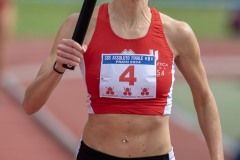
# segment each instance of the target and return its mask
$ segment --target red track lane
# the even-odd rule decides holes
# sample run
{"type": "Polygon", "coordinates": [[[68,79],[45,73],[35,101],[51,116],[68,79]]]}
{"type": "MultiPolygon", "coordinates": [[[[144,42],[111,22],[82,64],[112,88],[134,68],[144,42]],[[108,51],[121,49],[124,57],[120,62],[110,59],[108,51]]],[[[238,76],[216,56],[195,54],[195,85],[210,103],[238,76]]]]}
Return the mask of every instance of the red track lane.
{"type": "Polygon", "coordinates": [[[41,126],[33,120],[29,116],[25,115],[19,105],[15,103],[13,99],[7,94],[1,91],[1,100],[0,105],[1,103],[0,112],[0,159],[3,160],[63,160],[68,160],[72,159],[73,155],[69,154],[62,145],[57,142],[54,137],[53,137],[41,126]]]}

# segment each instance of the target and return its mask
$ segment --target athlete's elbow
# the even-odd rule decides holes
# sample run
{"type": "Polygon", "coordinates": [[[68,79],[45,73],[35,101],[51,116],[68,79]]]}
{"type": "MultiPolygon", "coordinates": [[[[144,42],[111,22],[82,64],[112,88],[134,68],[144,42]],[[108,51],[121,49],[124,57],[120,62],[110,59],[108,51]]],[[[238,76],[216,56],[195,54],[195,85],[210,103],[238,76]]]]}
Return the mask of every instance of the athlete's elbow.
{"type": "Polygon", "coordinates": [[[28,115],[31,115],[37,112],[41,107],[36,103],[30,102],[32,101],[25,98],[24,99],[22,105],[25,113],[28,115]]]}
{"type": "Polygon", "coordinates": [[[30,109],[24,108],[25,113],[28,115],[33,115],[35,112],[36,114],[36,112],[30,109]]]}
{"type": "Polygon", "coordinates": [[[32,106],[25,101],[23,101],[22,105],[25,113],[28,115],[31,115],[35,113],[36,112],[33,108],[33,106],[32,106]]]}

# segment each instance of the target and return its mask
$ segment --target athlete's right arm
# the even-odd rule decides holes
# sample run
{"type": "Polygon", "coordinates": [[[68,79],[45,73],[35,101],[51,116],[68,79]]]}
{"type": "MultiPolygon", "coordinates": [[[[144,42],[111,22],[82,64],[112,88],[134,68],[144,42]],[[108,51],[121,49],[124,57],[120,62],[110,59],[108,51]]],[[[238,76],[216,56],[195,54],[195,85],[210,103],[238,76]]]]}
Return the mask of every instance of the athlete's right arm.
{"type": "Polygon", "coordinates": [[[71,38],[79,14],[74,14],[67,19],[63,24],[59,30],[54,42],[51,53],[50,54],[43,63],[36,77],[32,83],[26,89],[24,98],[23,103],[23,108],[27,114],[32,114],[38,111],[46,102],[54,89],[60,80],[62,76],[62,74],[57,73],[53,68],[55,61],[56,61],[55,69],[61,72],[65,72],[65,68],[61,65],[66,64],[73,66],[78,66],[81,61],[82,55],[85,51],[85,48],[81,46],[76,42],[74,42],[71,38]]]}

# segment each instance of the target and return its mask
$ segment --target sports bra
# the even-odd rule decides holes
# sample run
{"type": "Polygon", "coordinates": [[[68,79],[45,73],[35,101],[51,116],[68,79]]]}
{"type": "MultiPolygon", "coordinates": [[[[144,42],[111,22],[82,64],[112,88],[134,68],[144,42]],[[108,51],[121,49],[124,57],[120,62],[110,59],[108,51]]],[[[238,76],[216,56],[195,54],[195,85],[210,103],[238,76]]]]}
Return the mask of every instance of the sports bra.
{"type": "Polygon", "coordinates": [[[152,18],[149,30],[146,35],[140,38],[132,39],[125,39],[115,34],[111,27],[108,12],[108,3],[100,5],[95,29],[93,36],[89,44],[80,67],[86,84],[88,94],[87,99],[87,105],[89,114],[128,114],[151,115],[166,115],[171,113],[172,101],[172,92],[173,88],[175,67],[173,54],[168,45],[165,37],[159,12],[155,8],[151,8],[152,18]]]}

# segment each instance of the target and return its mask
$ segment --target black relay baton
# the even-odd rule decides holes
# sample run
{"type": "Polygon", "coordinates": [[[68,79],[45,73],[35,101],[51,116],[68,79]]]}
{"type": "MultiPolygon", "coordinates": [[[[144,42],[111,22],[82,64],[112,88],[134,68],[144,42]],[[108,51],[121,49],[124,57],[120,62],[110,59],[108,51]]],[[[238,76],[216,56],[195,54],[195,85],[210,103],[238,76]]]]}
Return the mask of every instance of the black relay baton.
{"type": "MultiPolygon", "coordinates": [[[[96,3],[97,0],[84,0],[80,14],[78,18],[78,20],[73,34],[72,39],[77,42],[78,42],[81,46],[83,42],[89,25],[89,23],[91,19],[93,11],[95,7],[96,3]]],[[[67,64],[63,64],[63,67],[72,70],[76,67],[68,65],[67,64]]]]}

